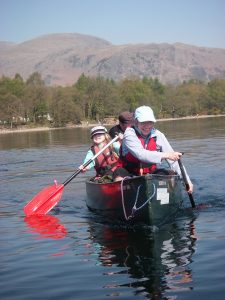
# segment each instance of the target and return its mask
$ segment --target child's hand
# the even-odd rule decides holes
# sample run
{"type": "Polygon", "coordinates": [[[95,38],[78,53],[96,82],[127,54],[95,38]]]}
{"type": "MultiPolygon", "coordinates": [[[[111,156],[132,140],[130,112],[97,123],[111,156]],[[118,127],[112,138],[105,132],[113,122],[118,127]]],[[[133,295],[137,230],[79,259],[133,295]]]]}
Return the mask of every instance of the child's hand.
{"type": "Polygon", "coordinates": [[[82,164],[81,167],[80,165],[78,169],[82,171],[82,172],[86,172],[87,171],[87,167],[86,169],[82,164]]]}

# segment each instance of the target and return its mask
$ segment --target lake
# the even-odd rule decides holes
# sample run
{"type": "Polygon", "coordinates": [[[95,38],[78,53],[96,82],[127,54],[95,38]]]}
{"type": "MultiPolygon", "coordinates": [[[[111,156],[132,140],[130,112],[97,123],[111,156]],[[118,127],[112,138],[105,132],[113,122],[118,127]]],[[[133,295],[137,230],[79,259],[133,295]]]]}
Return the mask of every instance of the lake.
{"type": "Polygon", "coordinates": [[[89,128],[61,129],[47,131],[1,134],[0,139],[0,181],[1,185],[0,216],[1,267],[0,276],[0,297],[5,300],[58,299],[100,300],[111,299],[163,299],[222,300],[225,296],[225,159],[225,117],[213,117],[205,119],[175,120],[156,123],[158,128],[165,133],[174,149],[185,153],[182,160],[194,184],[194,199],[199,208],[192,210],[188,201],[183,212],[172,222],[154,230],[147,226],[135,227],[110,223],[99,218],[87,209],[86,202],[85,179],[92,175],[92,171],[78,176],[66,186],[59,204],[48,215],[40,217],[24,217],[23,207],[41,190],[56,180],[60,183],[64,181],[74,173],[77,167],[81,164],[90,145],[89,128]]]}

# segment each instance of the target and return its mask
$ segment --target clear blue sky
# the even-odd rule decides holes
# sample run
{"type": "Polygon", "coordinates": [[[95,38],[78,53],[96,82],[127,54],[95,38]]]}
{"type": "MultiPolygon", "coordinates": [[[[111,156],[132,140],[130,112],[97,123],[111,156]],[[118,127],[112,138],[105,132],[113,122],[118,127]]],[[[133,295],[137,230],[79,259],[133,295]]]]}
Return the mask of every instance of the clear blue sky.
{"type": "Polygon", "coordinates": [[[179,42],[199,46],[225,48],[225,0],[0,0],[0,41],[9,41],[19,43],[45,34],[73,32],[90,35],[102,38],[116,45],[120,44],[135,43],[172,43],[179,42]]]}

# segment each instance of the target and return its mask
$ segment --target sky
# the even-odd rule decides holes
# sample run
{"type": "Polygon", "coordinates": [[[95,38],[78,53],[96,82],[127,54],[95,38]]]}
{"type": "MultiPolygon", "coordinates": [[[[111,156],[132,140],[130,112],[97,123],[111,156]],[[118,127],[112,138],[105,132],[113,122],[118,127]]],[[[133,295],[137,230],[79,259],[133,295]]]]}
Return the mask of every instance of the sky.
{"type": "Polygon", "coordinates": [[[172,44],[178,42],[202,47],[225,48],[225,0],[0,0],[0,41],[7,41],[17,43],[21,43],[25,41],[39,37],[46,34],[57,33],[78,33],[90,35],[104,39],[115,45],[127,44],[150,43],[167,43],[172,44]]]}

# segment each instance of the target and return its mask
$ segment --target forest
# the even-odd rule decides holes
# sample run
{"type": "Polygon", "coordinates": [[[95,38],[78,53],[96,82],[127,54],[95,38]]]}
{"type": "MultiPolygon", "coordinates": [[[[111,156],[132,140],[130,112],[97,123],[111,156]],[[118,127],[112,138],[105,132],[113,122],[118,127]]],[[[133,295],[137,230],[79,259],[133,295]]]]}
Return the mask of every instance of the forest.
{"type": "Polygon", "coordinates": [[[148,78],[126,78],[119,82],[101,77],[90,77],[82,74],[77,81],[73,85],[64,87],[60,86],[47,86],[42,79],[39,73],[35,72],[25,81],[20,74],[16,74],[14,78],[10,78],[4,76],[0,78],[0,126],[12,128],[19,125],[40,126],[60,127],[68,125],[81,124],[85,122],[95,123],[100,122],[104,123],[105,118],[116,118],[120,112],[125,110],[134,111],[139,105],[147,105],[151,106],[157,118],[176,118],[188,116],[225,114],[225,79],[217,79],[207,82],[202,82],[194,80],[187,81],[175,86],[162,84],[158,79],[148,78]]]}

